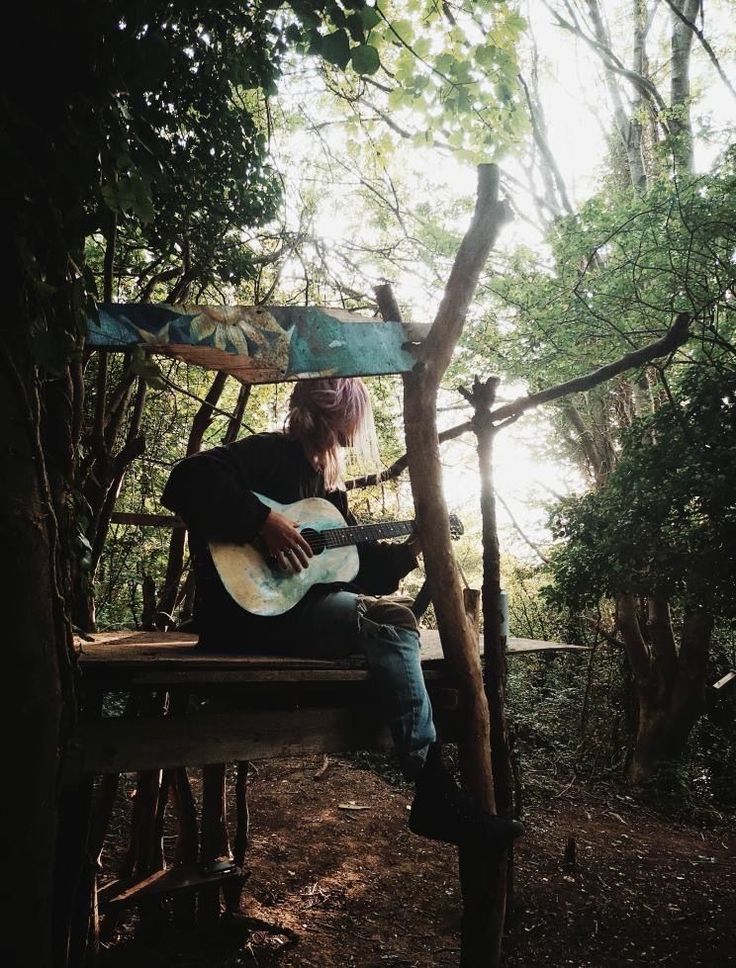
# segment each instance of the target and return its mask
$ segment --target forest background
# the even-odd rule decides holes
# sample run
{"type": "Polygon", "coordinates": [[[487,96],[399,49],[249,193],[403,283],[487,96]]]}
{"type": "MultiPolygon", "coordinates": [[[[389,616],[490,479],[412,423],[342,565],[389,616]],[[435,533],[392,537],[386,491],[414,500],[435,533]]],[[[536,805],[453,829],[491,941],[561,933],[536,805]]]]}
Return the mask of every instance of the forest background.
{"type": "MultiPolygon", "coordinates": [[[[187,208],[178,197],[166,228],[147,211],[146,178],[132,172],[102,186],[115,220],[115,235],[98,231],[87,239],[86,262],[114,300],[333,305],[375,314],[374,285],[391,280],[407,319],[425,321],[437,303],[472,202],[475,161],[501,160],[503,190],[514,215],[491,258],[445,386],[439,424],[445,429],[467,422],[471,412],[456,390],[477,375],[502,379],[501,400],[569,379],[662,336],[680,311],[692,314],[694,339],[669,358],[527,417],[500,435],[495,467],[511,635],[589,644],[591,659],[538,660],[511,667],[512,725],[525,755],[553,760],[558,770],[649,777],[653,770],[709,798],[732,800],[734,757],[732,710],[705,689],[736,663],[730,599],[733,576],[732,432],[733,124],[736,102],[730,78],[734,37],[724,7],[710,7],[708,41],[698,4],[676,16],[668,3],[447,7],[410,3],[360,14],[381,59],[359,74],[348,58],[350,25],[330,31],[322,57],[306,56],[296,32],[274,92],[240,92],[263,146],[263,214],[241,225],[220,207],[216,186],[201,184],[187,208]],[[674,52],[678,35],[685,60],[679,67],[674,52]]],[[[282,424],[288,387],[240,388],[232,381],[174,363],[155,373],[146,360],[109,357],[100,375],[94,355],[86,368],[91,385],[104,383],[114,414],[123,396],[128,407],[112,420],[102,394],[88,394],[89,428],[108,423],[101,455],[109,479],[88,472],[90,573],[94,574],[97,628],[159,627],[188,620],[192,603],[186,556],[158,530],[108,524],[113,505],[117,511],[154,512],[169,469],[186,451],[282,424]]],[[[448,502],[466,521],[458,556],[469,584],[480,585],[479,478],[470,434],[444,445],[448,502]]],[[[382,456],[388,467],[403,453],[399,381],[388,377],[373,381],[382,456]]],[[[353,506],[365,520],[411,514],[406,475],[352,495],[353,506]]],[[[409,579],[405,590],[416,592],[420,576],[409,579]]]]}
{"type": "MultiPolygon", "coordinates": [[[[33,1],[12,13],[7,30],[34,40],[35,80],[3,64],[4,200],[8,214],[3,263],[10,270],[0,402],[7,429],[0,527],[16,557],[6,591],[8,714],[26,741],[15,766],[17,826],[31,833],[8,844],[38,901],[26,905],[44,926],[51,897],[58,757],[77,713],[71,630],[179,624],[191,610],[191,584],[181,537],[111,523],[114,511],[155,511],[170,465],[188,451],[281,423],[286,388],[246,390],[220,375],[153,361],[144,353],[89,353],[82,343],[97,301],[318,304],[376,312],[373,285],[389,279],[407,320],[431,319],[470,212],[477,162],[498,162],[509,218],[483,276],[445,386],[440,416],[446,429],[465,424],[470,414],[456,389],[478,375],[499,377],[504,400],[556,386],[672,334],[672,353],[519,419],[511,413],[496,448],[499,495],[508,508],[503,545],[512,634],[591,644],[587,659],[534,660],[510,671],[511,725],[522,770],[619,777],[672,789],[714,809],[734,804],[734,692],[709,686],[736,665],[733,596],[736,532],[733,282],[736,246],[734,29],[730,3],[695,0],[435,3],[428,0],[208,4],[147,1],[127,8],[90,2],[76,4],[73,16],[33,1]]],[[[445,447],[448,499],[467,519],[459,556],[469,583],[479,584],[474,448],[459,436],[445,447]]],[[[372,380],[384,460],[389,467],[403,452],[397,381],[372,380]]],[[[407,489],[401,478],[353,495],[354,509],[365,518],[405,514],[407,489]]],[[[237,344],[244,332],[223,322],[215,337],[237,344]]]]}

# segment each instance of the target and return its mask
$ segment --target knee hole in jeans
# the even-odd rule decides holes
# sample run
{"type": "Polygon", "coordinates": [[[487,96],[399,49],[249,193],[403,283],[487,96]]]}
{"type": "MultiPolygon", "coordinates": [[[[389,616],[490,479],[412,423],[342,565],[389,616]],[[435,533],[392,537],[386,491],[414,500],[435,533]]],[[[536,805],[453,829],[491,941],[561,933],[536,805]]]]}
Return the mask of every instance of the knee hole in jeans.
{"type": "Polygon", "coordinates": [[[413,631],[418,631],[418,625],[416,617],[410,608],[400,603],[389,601],[378,600],[367,605],[363,614],[366,619],[378,625],[407,629],[413,631]]]}

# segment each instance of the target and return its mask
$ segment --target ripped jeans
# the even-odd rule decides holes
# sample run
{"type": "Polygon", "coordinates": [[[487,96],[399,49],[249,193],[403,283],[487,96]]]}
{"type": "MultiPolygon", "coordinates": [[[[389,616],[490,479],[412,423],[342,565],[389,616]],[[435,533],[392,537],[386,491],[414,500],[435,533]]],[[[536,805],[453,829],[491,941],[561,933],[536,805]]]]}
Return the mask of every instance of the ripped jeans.
{"type": "Polygon", "coordinates": [[[431,706],[421,669],[419,635],[415,617],[409,608],[397,602],[381,600],[341,590],[332,592],[308,602],[300,613],[299,628],[304,640],[311,644],[299,654],[314,658],[335,659],[358,653],[365,655],[371,676],[377,688],[403,773],[408,779],[415,779],[424,763],[429,745],[436,739],[431,706]]]}

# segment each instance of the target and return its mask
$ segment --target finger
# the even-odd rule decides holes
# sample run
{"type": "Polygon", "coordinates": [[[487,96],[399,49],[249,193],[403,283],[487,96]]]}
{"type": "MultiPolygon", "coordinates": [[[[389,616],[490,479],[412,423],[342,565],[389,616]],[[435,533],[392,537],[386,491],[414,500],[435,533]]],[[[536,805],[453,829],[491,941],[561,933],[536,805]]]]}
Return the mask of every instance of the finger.
{"type": "Polygon", "coordinates": [[[313,557],[313,551],[309,543],[303,536],[300,532],[297,532],[296,536],[298,548],[308,557],[313,557]]]}
{"type": "Polygon", "coordinates": [[[280,570],[286,573],[294,573],[295,570],[292,558],[288,551],[279,551],[276,556],[278,564],[280,570]]]}
{"type": "Polygon", "coordinates": [[[287,553],[287,559],[291,568],[294,573],[299,573],[302,569],[302,564],[295,549],[291,548],[287,553]]]}
{"type": "Polygon", "coordinates": [[[309,554],[300,546],[299,546],[292,549],[292,554],[301,567],[306,568],[309,564],[309,554]]]}

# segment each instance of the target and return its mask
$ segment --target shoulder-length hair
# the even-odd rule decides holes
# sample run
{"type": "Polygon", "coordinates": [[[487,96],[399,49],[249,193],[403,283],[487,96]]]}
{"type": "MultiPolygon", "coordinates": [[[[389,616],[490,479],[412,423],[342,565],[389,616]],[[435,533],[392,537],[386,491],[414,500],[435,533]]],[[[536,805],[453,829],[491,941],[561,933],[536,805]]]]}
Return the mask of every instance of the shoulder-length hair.
{"type": "Polygon", "coordinates": [[[371,403],[367,388],[361,378],[325,378],[297,381],[291,395],[284,429],[287,435],[299,441],[321,458],[325,483],[329,491],[343,486],[344,466],[343,448],[349,447],[360,464],[367,468],[376,468],[379,462],[376,434],[371,403]]]}

